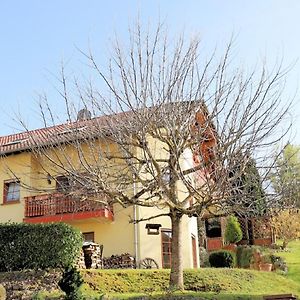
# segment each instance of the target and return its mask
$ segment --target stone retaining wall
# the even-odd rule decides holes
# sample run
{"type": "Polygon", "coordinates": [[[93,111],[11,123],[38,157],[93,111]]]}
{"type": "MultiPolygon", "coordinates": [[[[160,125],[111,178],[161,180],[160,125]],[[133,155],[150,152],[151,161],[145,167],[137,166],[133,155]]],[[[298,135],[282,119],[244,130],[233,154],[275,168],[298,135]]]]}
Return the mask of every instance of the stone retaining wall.
{"type": "Polygon", "coordinates": [[[47,291],[51,292],[59,289],[58,284],[57,284],[61,277],[61,273],[57,271],[53,271],[49,272],[38,270],[39,271],[27,270],[26,271],[14,272],[0,273],[0,282],[4,287],[6,291],[6,300],[27,300],[32,299],[32,296],[37,293],[43,291],[47,291]]]}

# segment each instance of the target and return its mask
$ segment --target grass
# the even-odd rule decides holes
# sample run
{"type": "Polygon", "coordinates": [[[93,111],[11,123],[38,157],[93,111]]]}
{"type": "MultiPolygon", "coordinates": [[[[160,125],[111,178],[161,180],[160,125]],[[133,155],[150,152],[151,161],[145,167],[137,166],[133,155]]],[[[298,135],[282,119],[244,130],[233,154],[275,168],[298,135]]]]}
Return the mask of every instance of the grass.
{"type": "MultiPolygon", "coordinates": [[[[170,293],[168,290],[169,270],[81,270],[85,282],[81,289],[86,300],[113,299],[185,299],[246,300],[261,300],[263,295],[270,294],[275,294],[292,293],[300,296],[300,284],[284,276],[274,273],[242,269],[224,269],[205,268],[194,270],[185,270],[184,274],[185,286],[186,291],[182,292],[170,293]]],[[[33,299],[37,300],[46,299],[63,299],[62,293],[58,291],[48,292],[40,290],[33,299]]],[[[0,273],[0,282],[10,275],[12,279],[27,276],[24,272],[14,272],[12,273],[0,273]]]]}
{"type": "Polygon", "coordinates": [[[297,241],[293,241],[288,244],[288,251],[286,252],[279,252],[278,255],[283,257],[286,261],[288,266],[288,272],[287,277],[292,280],[300,284],[300,240],[295,240],[297,241]]]}
{"type": "MultiPolygon", "coordinates": [[[[281,275],[274,273],[240,269],[222,269],[207,268],[195,270],[186,270],[184,275],[186,292],[173,295],[181,299],[184,295],[186,299],[262,299],[262,295],[290,293],[300,295],[300,285],[297,283],[281,275]]],[[[84,294],[93,296],[103,294],[107,295],[109,299],[133,299],[142,295],[151,296],[151,299],[169,299],[168,284],[169,272],[166,270],[86,270],[82,272],[85,283],[83,289],[84,294]]]]}
{"type": "MultiPolygon", "coordinates": [[[[262,296],[256,295],[232,294],[222,294],[204,293],[190,292],[184,291],[186,292],[178,292],[170,294],[166,293],[153,293],[150,297],[150,295],[141,294],[114,294],[108,295],[103,297],[103,299],[108,300],[112,299],[125,300],[139,300],[143,299],[144,300],[149,299],[164,300],[168,300],[172,299],[177,300],[230,300],[262,300],[262,296]]],[[[97,299],[96,297],[92,300],[97,299]]],[[[84,298],[87,299],[91,298],[84,298]]]]}
{"type": "MultiPolygon", "coordinates": [[[[285,276],[272,272],[261,272],[252,270],[240,269],[222,269],[206,268],[194,270],[185,270],[184,278],[186,291],[182,292],[170,293],[168,289],[169,270],[81,270],[85,282],[82,288],[83,295],[85,300],[114,299],[171,299],[228,300],[261,300],[263,295],[292,293],[299,296],[300,294],[300,240],[289,243],[289,252],[279,252],[276,254],[285,258],[288,265],[288,274],[285,276]]],[[[39,292],[35,299],[62,299],[62,292],[53,293],[39,292]]],[[[8,275],[4,273],[0,273],[0,283],[3,278],[8,275]]]]}

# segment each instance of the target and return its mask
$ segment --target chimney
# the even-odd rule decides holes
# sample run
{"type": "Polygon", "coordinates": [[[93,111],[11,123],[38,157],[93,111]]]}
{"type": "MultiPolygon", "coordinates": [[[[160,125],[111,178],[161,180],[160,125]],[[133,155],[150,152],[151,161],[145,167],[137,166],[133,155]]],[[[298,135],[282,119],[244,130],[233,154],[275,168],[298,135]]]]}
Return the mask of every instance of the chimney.
{"type": "Polygon", "coordinates": [[[90,120],[91,118],[91,112],[86,108],[79,110],[78,114],[77,115],[77,121],[79,121],[90,120]]]}

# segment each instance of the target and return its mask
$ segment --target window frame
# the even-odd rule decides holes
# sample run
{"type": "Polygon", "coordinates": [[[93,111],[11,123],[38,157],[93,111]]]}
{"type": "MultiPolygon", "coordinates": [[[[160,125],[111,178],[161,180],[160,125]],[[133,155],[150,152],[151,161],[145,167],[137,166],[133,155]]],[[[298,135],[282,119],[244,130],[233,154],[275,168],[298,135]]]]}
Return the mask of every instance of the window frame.
{"type": "MultiPolygon", "coordinates": [[[[21,189],[20,180],[18,179],[7,179],[9,180],[5,180],[3,184],[3,204],[9,204],[20,203],[21,197],[21,189]],[[18,184],[18,199],[8,200],[9,189],[9,185],[11,184],[18,184]]],[[[14,190],[12,193],[16,193],[14,190]]]]}

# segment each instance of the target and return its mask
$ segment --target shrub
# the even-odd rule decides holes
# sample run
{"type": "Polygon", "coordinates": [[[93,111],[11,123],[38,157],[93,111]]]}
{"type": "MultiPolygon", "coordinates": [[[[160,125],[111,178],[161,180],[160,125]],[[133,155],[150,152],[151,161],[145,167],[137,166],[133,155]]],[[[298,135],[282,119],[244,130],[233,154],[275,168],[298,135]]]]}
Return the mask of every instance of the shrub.
{"type": "Polygon", "coordinates": [[[221,268],[225,267],[226,268],[230,268],[234,267],[235,263],[235,254],[229,251],[221,250],[220,251],[212,252],[209,257],[209,262],[211,266],[212,267],[221,268]]]}
{"type": "Polygon", "coordinates": [[[287,269],[287,265],[285,261],[282,257],[273,255],[270,256],[271,260],[271,261],[275,269],[276,270],[280,270],[284,272],[285,273],[287,273],[288,267],[287,269]]]}
{"type": "Polygon", "coordinates": [[[272,263],[272,259],[270,254],[265,254],[261,257],[262,263],[272,263]]]}
{"type": "Polygon", "coordinates": [[[32,300],[43,300],[46,298],[39,292],[34,294],[33,295],[31,299],[32,300]]]}
{"type": "Polygon", "coordinates": [[[243,236],[241,228],[237,218],[234,216],[230,216],[228,219],[225,231],[225,241],[228,243],[235,243],[239,242],[242,238],[243,236]]]}
{"type": "Polygon", "coordinates": [[[80,252],[80,249],[82,245],[82,237],[79,231],[68,225],[63,223],[47,224],[28,224],[20,223],[18,224],[12,223],[0,224],[0,271],[14,271],[28,269],[30,269],[64,268],[74,263],[80,252]]]}
{"type": "Polygon", "coordinates": [[[83,298],[80,291],[79,290],[80,286],[83,284],[83,280],[81,274],[77,271],[75,267],[67,267],[64,272],[61,280],[60,280],[58,284],[62,291],[66,293],[65,299],[68,300],[79,300],[83,299],[83,298]]]}
{"type": "Polygon", "coordinates": [[[256,250],[256,248],[249,246],[244,246],[242,245],[237,247],[236,256],[236,262],[238,267],[243,268],[249,268],[253,260],[253,255],[256,250]]]}
{"type": "Polygon", "coordinates": [[[204,247],[199,247],[199,254],[200,266],[203,267],[207,267],[211,266],[209,264],[209,255],[207,251],[204,247]]]}

